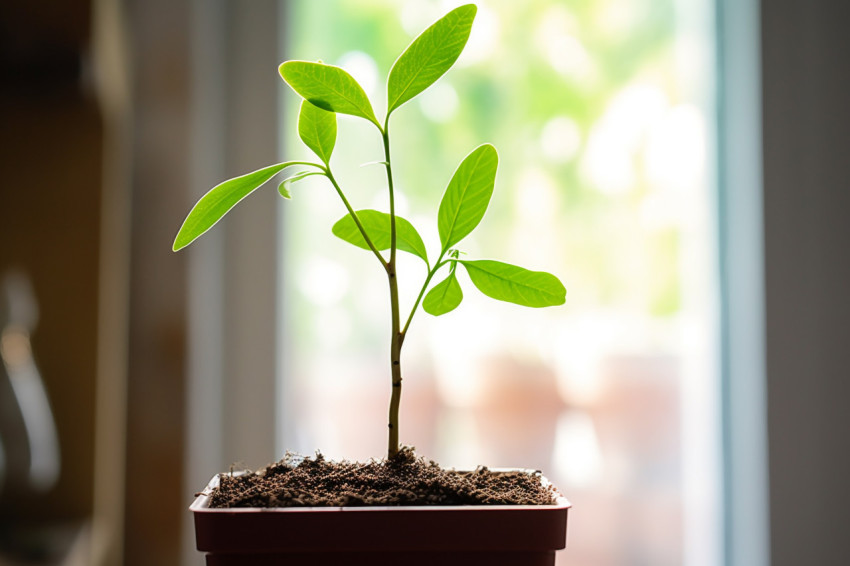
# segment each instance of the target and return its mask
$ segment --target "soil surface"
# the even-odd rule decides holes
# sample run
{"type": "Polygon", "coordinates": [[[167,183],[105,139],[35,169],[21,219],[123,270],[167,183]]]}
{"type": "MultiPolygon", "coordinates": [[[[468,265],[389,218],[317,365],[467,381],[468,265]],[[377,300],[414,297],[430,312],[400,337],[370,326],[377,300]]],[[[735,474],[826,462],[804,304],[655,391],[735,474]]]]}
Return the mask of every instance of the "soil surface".
{"type": "Polygon", "coordinates": [[[257,472],[240,475],[221,475],[219,487],[213,491],[210,506],[214,508],[259,507],[356,506],[483,505],[552,505],[558,494],[551,486],[543,485],[540,472],[497,472],[481,467],[473,471],[445,470],[435,463],[415,456],[411,448],[401,450],[396,458],[365,463],[328,461],[320,454],[308,459],[288,453],[284,459],[257,472]]]}

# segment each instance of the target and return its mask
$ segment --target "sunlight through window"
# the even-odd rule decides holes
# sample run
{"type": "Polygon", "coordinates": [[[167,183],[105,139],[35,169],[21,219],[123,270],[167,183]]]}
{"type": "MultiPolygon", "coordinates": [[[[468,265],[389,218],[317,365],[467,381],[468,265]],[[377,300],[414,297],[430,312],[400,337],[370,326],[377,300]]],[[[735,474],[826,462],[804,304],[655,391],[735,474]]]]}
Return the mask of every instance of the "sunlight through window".
{"type": "MultiPolygon", "coordinates": [[[[480,143],[493,142],[501,158],[491,208],[465,249],[476,257],[495,257],[555,273],[568,288],[566,306],[532,311],[480,297],[463,277],[464,301],[457,310],[438,318],[420,312],[411,327],[410,350],[406,350],[401,441],[446,466],[528,467],[543,470],[575,505],[563,562],[572,566],[674,565],[709,566],[720,564],[720,465],[716,321],[716,283],[712,156],[713,137],[711,23],[693,16],[710,12],[708,0],[583,0],[579,2],[482,0],[469,44],[460,61],[463,72],[451,71],[417,101],[393,113],[393,157],[400,210],[415,223],[430,250],[439,246],[435,219],[438,200],[461,158],[480,143]]],[[[330,458],[366,459],[383,456],[389,388],[386,282],[372,260],[332,235],[329,228],[345,212],[326,182],[306,180],[292,189],[298,212],[288,206],[284,216],[286,335],[291,338],[282,386],[298,427],[285,446],[309,452],[318,447],[330,458]]],[[[370,0],[290,1],[286,57],[330,62],[346,68],[364,85],[382,120],[385,80],[395,55],[431,21],[459,2],[370,0]]],[[[381,140],[368,123],[341,118],[334,167],[356,208],[388,209],[382,166],[362,164],[382,159],[381,140]]],[[[402,302],[412,304],[423,274],[421,264],[405,256],[399,281],[402,302]]],[[[297,117],[298,99],[284,94],[285,118],[291,125],[297,117]]],[[[306,150],[287,126],[287,155],[306,150]]]]}

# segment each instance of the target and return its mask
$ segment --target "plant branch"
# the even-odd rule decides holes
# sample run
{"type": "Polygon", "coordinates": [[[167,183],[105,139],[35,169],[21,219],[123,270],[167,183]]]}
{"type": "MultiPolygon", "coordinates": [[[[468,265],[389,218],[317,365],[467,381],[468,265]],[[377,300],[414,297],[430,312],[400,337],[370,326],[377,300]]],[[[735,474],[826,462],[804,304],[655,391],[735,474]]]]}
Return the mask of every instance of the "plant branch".
{"type": "Polygon", "coordinates": [[[405,325],[401,331],[402,339],[403,340],[414,316],[432,278],[441,267],[447,264],[451,260],[441,261],[445,252],[443,252],[438,259],[434,266],[429,272],[424,282],[407,320],[405,325]]]}
{"type": "Polygon", "coordinates": [[[321,167],[332,184],[343,202],[349,214],[352,218],[368,246],[385,268],[387,263],[368,235],[352,207],[342,191],[331,171],[329,165],[327,168],[321,167]]]}

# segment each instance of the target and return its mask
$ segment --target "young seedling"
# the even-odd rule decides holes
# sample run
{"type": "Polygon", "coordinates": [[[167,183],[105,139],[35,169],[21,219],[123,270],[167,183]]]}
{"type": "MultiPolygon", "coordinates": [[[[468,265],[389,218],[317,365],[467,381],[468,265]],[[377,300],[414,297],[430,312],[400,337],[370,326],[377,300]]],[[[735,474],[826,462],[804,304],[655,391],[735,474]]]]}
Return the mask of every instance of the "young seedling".
{"type": "Polygon", "coordinates": [[[566,289],[554,275],[492,260],[461,259],[457,245],[476,228],[484,216],[493,192],[498,162],[497,150],[489,143],[479,146],[463,159],[450,181],[440,203],[437,220],[441,246],[435,262],[431,263],[421,237],[412,224],[396,214],[390,138],[390,118],[393,112],[437,81],[458,59],[468,39],[477,8],[470,4],[454,9],[419,35],[395,61],[387,80],[387,110],[383,123],[379,121],[365,92],[353,77],[343,69],[319,62],[287,61],[278,67],[282,79],[303,99],[298,120],[298,132],[301,139],[320,161],[288,161],[269,166],[219,184],[200,199],[183,223],[173,245],[175,251],[184,248],[209,229],[240,201],[286,168],[300,166],[309,168],[284,180],[279,186],[281,197],[290,198],[289,186],[305,177],[318,175],[326,177],[346,208],[347,214],[333,225],[332,232],[343,240],[371,252],[388,276],[391,312],[390,366],[392,391],[389,413],[388,460],[399,452],[399,411],[402,385],[401,350],[413,318],[420,306],[428,313],[437,316],[450,312],[461,303],[463,296],[456,274],[458,265],[463,266],[474,286],[488,297],[530,307],[543,307],[564,304],[566,289]],[[382,137],[388,194],[388,212],[368,209],[354,210],[332,170],[330,163],[337,135],[336,113],[356,116],[371,122],[382,137]],[[407,316],[403,318],[399,303],[397,263],[396,258],[398,249],[413,254],[425,261],[427,272],[419,293],[407,316]],[[448,268],[448,275],[440,283],[429,285],[442,268],[448,268]]]}

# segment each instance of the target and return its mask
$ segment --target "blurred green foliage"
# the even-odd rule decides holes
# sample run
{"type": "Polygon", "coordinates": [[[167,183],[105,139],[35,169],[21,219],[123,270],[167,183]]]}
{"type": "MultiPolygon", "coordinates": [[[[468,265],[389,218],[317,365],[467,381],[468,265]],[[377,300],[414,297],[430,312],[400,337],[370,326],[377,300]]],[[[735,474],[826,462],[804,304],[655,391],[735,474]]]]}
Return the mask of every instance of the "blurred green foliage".
{"type": "MultiPolygon", "coordinates": [[[[677,224],[654,226],[641,221],[641,209],[648,195],[657,190],[649,181],[644,168],[644,139],[630,149],[627,164],[632,172],[626,187],[613,191],[597,186],[584,163],[590,140],[616,96],[632,84],[651,85],[672,106],[679,102],[674,55],[675,14],[673,0],[525,0],[490,0],[478,2],[479,12],[470,41],[471,63],[466,53],[441,81],[457,95],[429,101],[451,116],[443,121],[429,120],[425,101],[407,104],[392,116],[393,159],[397,182],[414,212],[433,216],[433,207],[462,156],[481,143],[493,143],[500,153],[500,169],[491,206],[475,237],[477,258],[508,250],[518,242],[534,247],[569,289],[571,306],[625,308],[653,318],[677,314],[681,304],[680,230],[677,224]],[[566,118],[576,133],[574,147],[556,135],[554,142],[567,144],[555,158],[542,146],[547,125],[555,118],[566,118]],[[529,226],[547,237],[535,240],[529,226]]],[[[369,54],[377,69],[377,87],[370,93],[379,122],[385,116],[386,76],[395,59],[412,39],[410,22],[422,21],[414,36],[446,8],[441,2],[384,0],[299,0],[290,3],[286,57],[339,64],[353,51],[369,54]]],[[[348,153],[355,155],[346,167],[381,158],[369,141],[341,132],[335,157],[348,153]]],[[[364,182],[351,199],[372,206],[386,187],[364,182]]],[[[287,98],[290,119],[294,121],[298,106],[287,98]]],[[[342,166],[336,165],[340,177],[346,176],[342,166]]],[[[612,170],[624,164],[611,160],[612,170]]],[[[307,217],[294,222],[312,223],[307,217]]]]}

